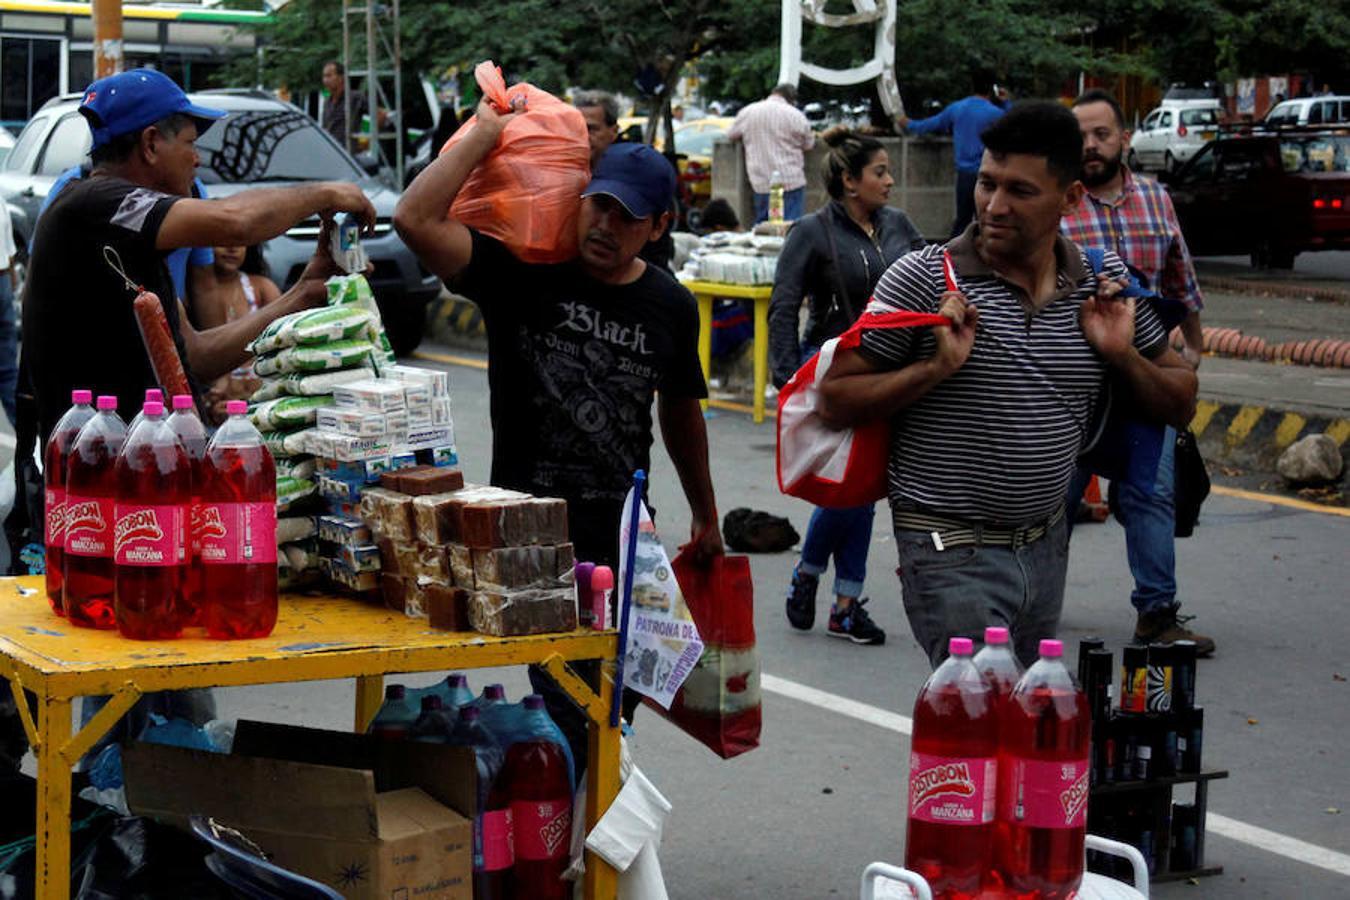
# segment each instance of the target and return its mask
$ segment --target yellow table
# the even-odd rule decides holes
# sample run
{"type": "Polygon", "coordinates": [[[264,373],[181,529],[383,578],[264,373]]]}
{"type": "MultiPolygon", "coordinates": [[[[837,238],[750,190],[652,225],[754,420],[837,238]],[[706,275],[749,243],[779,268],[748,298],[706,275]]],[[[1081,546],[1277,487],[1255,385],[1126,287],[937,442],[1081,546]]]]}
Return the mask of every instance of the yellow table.
{"type": "MultiPolygon", "coordinates": [[[[363,732],[382,702],[384,675],[531,663],[541,663],[583,709],[590,720],[587,831],[611,804],[619,788],[619,729],[608,726],[612,684],[598,696],[565,665],[568,660],[614,658],[617,652],[617,633],[590,631],[508,638],[432,630],[422,621],[343,597],[282,596],[277,627],[266,639],[226,642],[192,638],[161,642],[137,642],[116,634],[77,628],[50,612],[40,577],[0,578],[0,674],[8,680],[38,763],[36,877],[38,898],[61,900],[69,897],[71,768],[130,708],[143,693],[161,690],[357,678],[355,728],[363,732]],[[79,696],[111,694],[112,700],[78,733],[72,733],[72,701],[79,696]],[[22,691],[36,694],[39,714],[34,724],[22,691]]],[[[615,898],[617,873],[602,860],[588,852],[584,895],[595,900],[615,898]]]]}
{"type": "Polygon", "coordinates": [[[772,285],[744,285],[699,281],[683,283],[696,298],[700,321],[698,352],[706,382],[710,372],[713,298],[749,299],[754,301],[753,361],[755,390],[753,402],[753,421],[761,424],[764,419],[765,392],[768,381],[768,314],[772,285]]]}

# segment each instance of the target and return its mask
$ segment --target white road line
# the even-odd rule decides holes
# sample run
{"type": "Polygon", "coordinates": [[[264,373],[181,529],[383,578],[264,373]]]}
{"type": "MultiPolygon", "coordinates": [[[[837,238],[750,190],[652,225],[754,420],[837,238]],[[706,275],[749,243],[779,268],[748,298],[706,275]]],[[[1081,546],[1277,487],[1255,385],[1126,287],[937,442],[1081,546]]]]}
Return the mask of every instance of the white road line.
{"type": "MultiPolygon", "coordinates": [[[[1207,826],[1210,832],[1279,856],[1326,870],[1339,875],[1350,877],[1350,855],[1313,844],[1211,812],[1207,816],[1207,826]]],[[[765,673],[760,676],[763,690],[904,735],[912,735],[913,722],[911,718],[776,676],[765,673]]]]}

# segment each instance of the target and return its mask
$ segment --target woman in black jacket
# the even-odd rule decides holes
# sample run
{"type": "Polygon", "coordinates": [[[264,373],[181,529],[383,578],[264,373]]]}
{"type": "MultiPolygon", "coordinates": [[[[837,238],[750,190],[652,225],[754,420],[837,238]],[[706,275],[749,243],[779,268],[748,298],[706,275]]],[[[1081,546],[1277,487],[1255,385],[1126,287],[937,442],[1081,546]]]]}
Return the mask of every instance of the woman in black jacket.
{"type": "MultiPolygon", "coordinates": [[[[841,130],[823,137],[831,147],[821,171],[831,201],[826,207],[799,220],[788,235],[778,261],[769,314],[771,364],[775,386],[782,387],[805,360],[814,355],[825,341],[840,335],[861,315],[881,274],[900,257],[926,243],[906,214],[887,205],[892,184],[888,155],[878,139],[841,130]],[[808,302],[808,319],[804,339],[799,341],[799,313],[804,297],[808,302]]],[[[833,557],[836,601],[831,611],[828,633],[863,644],[883,644],[886,634],[872,622],[861,598],[872,528],[873,505],[846,509],[816,508],[808,527],[800,560],[794,569],[785,607],[790,624],[801,631],[813,628],[818,580],[833,557]]]]}

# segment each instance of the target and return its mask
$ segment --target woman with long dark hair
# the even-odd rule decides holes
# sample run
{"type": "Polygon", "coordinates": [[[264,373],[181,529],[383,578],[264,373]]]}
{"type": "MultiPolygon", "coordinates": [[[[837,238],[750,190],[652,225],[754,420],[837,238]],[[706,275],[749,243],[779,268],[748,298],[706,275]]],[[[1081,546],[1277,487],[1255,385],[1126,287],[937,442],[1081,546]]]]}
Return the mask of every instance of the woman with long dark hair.
{"type": "MultiPolygon", "coordinates": [[[[887,205],[893,180],[887,152],[876,138],[840,129],[821,136],[830,148],[822,167],[822,177],[832,202],[798,221],[790,231],[779,259],[770,308],[770,349],[774,383],[781,388],[802,363],[816,353],[825,341],[840,335],[861,315],[877,281],[888,267],[907,252],[925,246],[924,239],[904,212],[887,205]],[[799,337],[799,312],[805,298],[809,310],[804,337],[799,337]]],[[[884,644],[885,632],[873,623],[861,596],[872,529],[873,505],[846,509],[817,508],[810,519],[800,559],[793,571],[785,608],[791,626],[804,631],[814,627],[818,580],[833,559],[835,600],[830,615],[828,633],[862,644],[884,644]]]]}

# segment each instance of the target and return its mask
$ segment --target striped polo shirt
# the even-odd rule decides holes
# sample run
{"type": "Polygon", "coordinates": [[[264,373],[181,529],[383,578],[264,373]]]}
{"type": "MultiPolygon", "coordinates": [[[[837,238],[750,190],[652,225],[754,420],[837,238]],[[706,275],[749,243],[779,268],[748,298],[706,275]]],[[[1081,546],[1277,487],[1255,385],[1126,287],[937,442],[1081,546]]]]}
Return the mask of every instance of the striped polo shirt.
{"type": "MultiPolygon", "coordinates": [[[[1028,525],[1050,518],[1062,504],[1108,366],[1088,343],[1080,328],[1079,306],[1095,289],[1096,279],[1079,247],[1061,234],[1056,240],[1057,292],[1036,312],[1024,292],[996,275],[976,254],[974,225],[948,245],[961,291],[980,311],[974,347],[964,366],[894,418],[888,472],[889,494],[894,509],[919,509],[940,516],[1007,526],[1028,525]]],[[[906,310],[936,313],[945,286],[940,245],[906,255],[891,266],[878,283],[868,311],[906,310]]],[[[936,344],[930,329],[865,329],[860,349],[871,362],[889,370],[933,356],[936,344]]],[[[1165,350],[1165,332],[1151,307],[1137,307],[1134,346],[1150,359],[1165,350]]],[[[1106,251],[1102,272],[1115,278],[1127,270],[1116,254],[1106,251]]]]}

